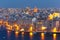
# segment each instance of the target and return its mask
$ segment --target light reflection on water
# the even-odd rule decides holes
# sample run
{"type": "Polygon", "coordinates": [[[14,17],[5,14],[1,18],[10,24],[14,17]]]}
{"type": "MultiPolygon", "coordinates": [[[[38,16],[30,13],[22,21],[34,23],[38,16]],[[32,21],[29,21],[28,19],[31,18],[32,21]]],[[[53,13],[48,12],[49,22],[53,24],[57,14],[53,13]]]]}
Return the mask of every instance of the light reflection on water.
{"type": "Polygon", "coordinates": [[[17,30],[15,33],[16,38],[17,36],[18,38],[19,33],[17,30]]]}
{"type": "Polygon", "coordinates": [[[7,31],[8,38],[9,37],[10,37],[11,32],[9,31],[7,31]]]}
{"type": "MultiPolygon", "coordinates": [[[[49,34],[42,33],[38,33],[34,34],[33,32],[30,32],[26,34],[25,32],[13,32],[16,34],[11,33],[11,31],[7,31],[8,39],[8,40],[12,40],[10,37],[14,35],[15,35],[15,39],[13,36],[13,39],[18,40],[28,40],[28,39],[31,40],[38,40],[37,38],[40,36],[39,40],[49,40],[51,39],[49,38],[46,39],[46,35],[48,35],[51,37],[52,35],[52,39],[51,40],[57,40],[57,34],[56,33],[52,34],[49,35],[49,34]],[[26,36],[30,36],[28,38],[26,36]],[[30,35],[28,35],[28,34],[29,34],[30,35]],[[39,34],[41,35],[38,35],[39,34]],[[38,36],[35,36],[36,35],[38,36]],[[20,37],[19,38],[19,36],[20,36],[20,37]],[[26,39],[26,38],[27,38],[27,39],[26,39]]],[[[0,35],[2,35],[1,33],[0,35]]],[[[5,40],[6,40],[6,39],[5,38],[5,40]]]]}
{"type": "Polygon", "coordinates": [[[45,36],[44,33],[41,33],[41,40],[44,40],[45,36]]]}
{"type": "Polygon", "coordinates": [[[22,40],[24,40],[24,32],[21,32],[22,38],[22,40]]]}
{"type": "Polygon", "coordinates": [[[7,31],[8,39],[9,40],[10,40],[11,31],[7,31]]]}
{"type": "Polygon", "coordinates": [[[57,34],[53,34],[53,40],[57,40],[56,39],[57,34]]]}
{"type": "Polygon", "coordinates": [[[33,32],[30,32],[29,35],[30,36],[30,40],[32,40],[33,36],[33,32]]]}

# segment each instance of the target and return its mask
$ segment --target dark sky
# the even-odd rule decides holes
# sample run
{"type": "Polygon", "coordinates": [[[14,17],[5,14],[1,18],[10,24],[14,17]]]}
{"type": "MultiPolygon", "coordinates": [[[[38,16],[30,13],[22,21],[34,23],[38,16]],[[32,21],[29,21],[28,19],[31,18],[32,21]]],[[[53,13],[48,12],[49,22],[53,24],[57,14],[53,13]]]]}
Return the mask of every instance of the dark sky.
{"type": "Polygon", "coordinates": [[[30,6],[32,9],[35,5],[36,6],[40,8],[54,8],[52,7],[57,8],[59,7],[60,9],[60,0],[0,0],[0,8],[23,8],[27,6],[30,6]]]}

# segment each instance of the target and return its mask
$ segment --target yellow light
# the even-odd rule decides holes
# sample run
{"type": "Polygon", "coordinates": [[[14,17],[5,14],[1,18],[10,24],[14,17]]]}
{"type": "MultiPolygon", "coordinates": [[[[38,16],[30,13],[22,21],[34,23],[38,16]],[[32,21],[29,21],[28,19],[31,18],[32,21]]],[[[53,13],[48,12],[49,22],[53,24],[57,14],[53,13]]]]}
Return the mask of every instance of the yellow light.
{"type": "Polygon", "coordinates": [[[42,22],[38,22],[37,24],[42,24],[42,22]]]}
{"type": "Polygon", "coordinates": [[[14,33],[18,34],[20,32],[17,31],[14,33]]]}
{"type": "Polygon", "coordinates": [[[18,25],[16,24],[14,24],[15,30],[18,31],[20,29],[18,25]]]}
{"type": "Polygon", "coordinates": [[[43,34],[45,33],[41,33],[41,40],[44,40],[45,35],[43,34]]]}
{"type": "Polygon", "coordinates": [[[43,27],[40,29],[44,30],[48,27],[41,26],[43,27]]]}
{"type": "Polygon", "coordinates": [[[56,26],[53,30],[53,32],[57,32],[56,26]]]}
{"type": "Polygon", "coordinates": [[[53,15],[51,13],[48,17],[48,20],[53,20],[53,15]]]}
{"type": "Polygon", "coordinates": [[[60,17],[59,14],[59,13],[54,12],[54,13],[49,15],[48,18],[49,20],[53,20],[53,18],[60,17]]]}
{"type": "Polygon", "coordinates": [[[56,40],[56,34],[53,34],[53,40],[56,40]]]}
{"type": "Polygon", "coordinates": [[[33,36],[33,32],[31,32],[29,33],[30,37],[30,40],[32,40],[33,36]]]}
{"type": "Polygon", "coordinates": [[[33,31],[33,27],[31,26],[29,29],[30,32],[33,31]]]}
{"type": "Polygon", "coordinates": [[[53,14],[54,18],[57,17],[59,17],[59,13],[55,13],[55,11],[53,14]]]}
{"type": "Polygon", "coordinates": [[[30,32],[30,36],[34,35],[32,34],[34,33],[30,32]]]}

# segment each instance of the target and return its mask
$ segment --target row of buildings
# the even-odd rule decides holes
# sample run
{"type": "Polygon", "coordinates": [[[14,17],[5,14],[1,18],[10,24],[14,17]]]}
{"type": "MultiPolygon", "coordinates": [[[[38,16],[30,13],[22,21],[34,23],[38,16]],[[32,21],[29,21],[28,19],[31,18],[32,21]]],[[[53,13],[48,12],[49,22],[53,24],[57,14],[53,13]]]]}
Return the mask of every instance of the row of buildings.
{"type": "MultiPolygon", "coordinates": [[[[1,20],[9,22],[10,26],[12,24],[13,26],[14,23],[18,25],[22,25],[19,27],[26,29],[30,28],[30,25],[33,24],[33,27],[35,31],[38,30],[36,31],[40,31],[42,26],[43,28],[46,27],[47,29],[46,30],[52,31],[50,30],[56,27],[58,30],[60,27],[60,9],[58,8],[46,8],[40,9],[36,7],[32,9],[28,7],[26,8],[22,8],[24,9],[18,8],[0,8],[0,22],[1,20]],[[35,29],[36,29],[36,30],[35,30],[35,29]]],[[[0,23],[1,25],[1,21],[0,23]]]]}

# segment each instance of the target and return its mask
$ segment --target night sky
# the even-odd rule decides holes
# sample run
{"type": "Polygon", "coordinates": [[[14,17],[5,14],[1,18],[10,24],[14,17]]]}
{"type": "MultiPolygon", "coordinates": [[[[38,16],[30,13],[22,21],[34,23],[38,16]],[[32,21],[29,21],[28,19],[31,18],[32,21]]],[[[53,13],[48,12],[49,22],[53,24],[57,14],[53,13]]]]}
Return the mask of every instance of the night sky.
{"type": "Polygon", "coordinates": [[[24,7],[30,6],[32,9],[35,5],[36,6],[39,8],[60,8],[60,0],[0,0],[0,8],[26,8],[24,7]]]}

